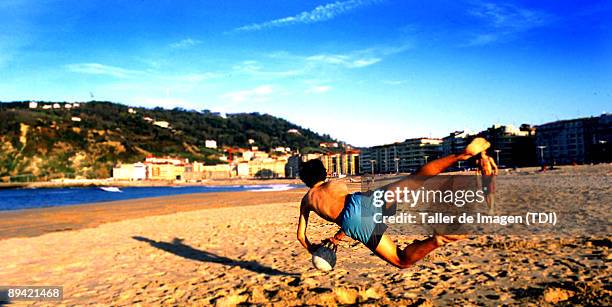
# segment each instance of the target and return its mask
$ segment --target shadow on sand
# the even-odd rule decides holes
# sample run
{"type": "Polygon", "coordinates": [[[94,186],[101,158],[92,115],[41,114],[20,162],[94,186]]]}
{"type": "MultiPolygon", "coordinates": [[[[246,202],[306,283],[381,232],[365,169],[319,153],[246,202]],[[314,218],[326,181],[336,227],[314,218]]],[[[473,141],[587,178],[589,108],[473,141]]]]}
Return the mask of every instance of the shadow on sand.
{"type": "Polygon", "coordinates": [[[261,264],[255,261],[247,261],[237,260],[196,249],[188,245],[184,244],[182,239],[174,238],[171,243],[169,242],[157,241],[139,236],[133,236],[132,238],[138,241],[145,242],[154,247],[187,259],[221,264],[229,266],[235,266],[258,273],[262,273],[270,275],[283,275],[287,276],[298,275],[298,274],[284,272],[261,264]]]}

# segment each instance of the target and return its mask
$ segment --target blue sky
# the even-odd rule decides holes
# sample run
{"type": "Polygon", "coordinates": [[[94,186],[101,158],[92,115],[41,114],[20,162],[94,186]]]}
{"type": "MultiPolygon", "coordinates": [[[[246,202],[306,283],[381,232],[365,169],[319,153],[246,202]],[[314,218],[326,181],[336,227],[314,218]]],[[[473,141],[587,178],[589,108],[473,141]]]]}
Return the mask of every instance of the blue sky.
{"type": "Polygon", "coordinates": [[[612,99],[612,4],[608,1],[516,1],[512,2],[355,0],[339,1],[183,1],[179,0],[121,1],[2,0],[0,4],[0,100],[47,100],[86,101],[91,99],[115,101],[130,105],[171,107],[228,112],[266,112],[359,146],[375,145],[421,136],[441,137],[454,130],[466,129],[478,131],[496,123],[502,124],[541,123],[558,119],[595,115],[610,110],[612,99]]]}

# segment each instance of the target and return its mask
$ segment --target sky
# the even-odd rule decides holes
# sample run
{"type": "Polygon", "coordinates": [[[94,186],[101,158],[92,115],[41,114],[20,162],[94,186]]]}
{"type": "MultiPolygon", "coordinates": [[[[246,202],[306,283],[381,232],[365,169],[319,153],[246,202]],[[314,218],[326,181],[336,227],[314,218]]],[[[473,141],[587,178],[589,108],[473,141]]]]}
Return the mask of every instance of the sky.
{"type": "Polygon", "coordinates": [[[480,131],[494,124],[539,124],[560,119],[597,115],[610,110],[612,105],[612,1],[436,1],[358,0],[334,1],[238,0],[228,1],[136,0],[75,1],[61,0],[0,0],[0,101],[32,100],[67,101],[107,100],[134,106],[195,109],[230,113],[255,112],[268,113],[357,146],[379,145],[416,137],[442,137],[455,130],[480,131]]]}

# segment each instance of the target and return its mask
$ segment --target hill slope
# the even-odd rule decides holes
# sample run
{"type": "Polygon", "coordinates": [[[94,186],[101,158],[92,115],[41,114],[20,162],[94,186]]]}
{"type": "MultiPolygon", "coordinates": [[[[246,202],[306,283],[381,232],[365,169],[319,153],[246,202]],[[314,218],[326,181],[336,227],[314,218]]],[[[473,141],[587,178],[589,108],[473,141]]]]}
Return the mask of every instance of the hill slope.
{"type": "Polygon", "coordinates": [[[296,149],[315,147],[321,142],[334,141],[327,135],[320,135],[284,120],[267,114],[251,113],[229,114],[225,117],[206,111],[198,112],[175,108],[171,110],[159,109],[132,108],[136,113],[127,112],[130,107],[115,103],[94,101],[80,104],[79,108],[65,109],[63,103],[61,109],[41,109],[41,104],[52,105],[40,102],[37,109],[29,109],[27,104],[22,102],[4,103],[0,116],[0,177],[13,176],[19,174],[32,174],[40,179],[56,177],[60,174],[70,174],[92,178],[104,178],[110,176],[111,167],[118,162],[140,162],[148,154],[179,156],[201,161],[213,162],[220,153],[216,150],[205,148],[205,139],[216,140],[219,146],[230,146],[249,147],[248,140],[253,139],[256,146],[265,149],[280,146],[296,149]],[[169,129],[154,125],[149,118],[155,121],[167,121],[170,125],[169,129]],[[82,121],[73,121],[71,117],[78,117],[82,121]]]}

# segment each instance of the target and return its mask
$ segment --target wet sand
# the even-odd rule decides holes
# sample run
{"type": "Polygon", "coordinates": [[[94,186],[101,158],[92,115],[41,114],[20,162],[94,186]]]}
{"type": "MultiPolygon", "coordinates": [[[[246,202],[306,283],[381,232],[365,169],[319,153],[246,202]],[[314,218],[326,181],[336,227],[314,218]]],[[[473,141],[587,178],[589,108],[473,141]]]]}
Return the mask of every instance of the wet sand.
{"type": "MultiPolygon", "coordinates": [[[[134,200],[103,205],[65,207],[36,210],[28,219],[12,223],[13,234],[19,234],[20,224],[44,218],[48,226],[61,216],[79,230],[52,232],[32,237],[13,237],[9,235],[0,241],[4,264],[0,268],[3,285],[64,285],[64,305],[96,304],[107,305],[196,305],[219,304],[332,305],[356,303],[406,305],[442,305],[547,304],[612,305],[611,235],[561,237],[552,236],[472,236],[466,240],[442,247],[411,268],[399,270],[382,261],[359,243],[347,238],[339,245],[337,266],[332,272],[324,273],[313,269],[308,254],[295,239],[300,196],[305,189],[281,192],[247,192],[173,196],[151,200],[134,200]]],[[[596,169],[587,167],[567,168],[543,174],[526,172],[500,176],[499,193],[506,187],[517,188],[513,183],[537,180],[538,186],[524,189],[525,195],[539,196],[545,192],[549,201],[567,201],[568,194],[548,192],[572,186],[574,200],[566,203],[578,205],[598,203],[602,214],[609,214],[612,166],[596,169]]],[[[337,228],[312,214],[308,234],[312,242],[333,235],[337,228]]],[[[7,230],[7,221],[27,217],[1,216],[0,234],[7,230]]],[[[424,237],[394,236],[402,245],[424,237]]]]}

